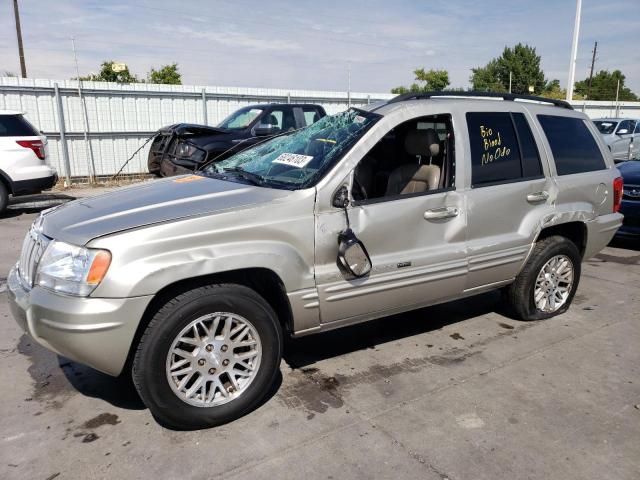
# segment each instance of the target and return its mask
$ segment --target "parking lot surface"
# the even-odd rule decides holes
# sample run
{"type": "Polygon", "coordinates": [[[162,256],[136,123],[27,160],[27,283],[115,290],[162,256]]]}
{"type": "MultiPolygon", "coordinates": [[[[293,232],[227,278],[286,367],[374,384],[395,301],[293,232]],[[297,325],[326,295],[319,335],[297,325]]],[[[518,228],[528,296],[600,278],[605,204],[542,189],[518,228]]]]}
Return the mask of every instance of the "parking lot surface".
{"type": "Polygon", "coordinates": [[[364,478],[479,479],[639,479],[640,471],[640,246],[614,244],[583,264],[582,280],[572,307],[565,315],[541,322],[519,322],[505,315],[498,293],[491,293],[290,342],[286,346],[280,377],[264,404],[248,416],[219,428],[190,432],[170,431],[157,425],[127,381],[114,379],[49,352],[23,334],[10,316],[4,291],[6,274],[15,262],[27,228],[41,209],[70,199],[72,192],[15,202],[0,222],[0,431],[0,479],[172,478],[337,479],[364,478]]]}

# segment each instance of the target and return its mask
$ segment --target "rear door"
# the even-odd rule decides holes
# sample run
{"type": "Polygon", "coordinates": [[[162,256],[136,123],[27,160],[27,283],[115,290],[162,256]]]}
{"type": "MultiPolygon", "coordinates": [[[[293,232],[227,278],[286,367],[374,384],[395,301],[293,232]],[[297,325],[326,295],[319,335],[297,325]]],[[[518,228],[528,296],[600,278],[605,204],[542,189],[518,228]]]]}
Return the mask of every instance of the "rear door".
{"type": "Polygon", "coordinates": [[[541,157],[530,122],[531,118],[527,112],[504,112],[473,111],[466,114],[466,125],[469,142],[467,147],[471,165],[471,179],[470,188],[467,192],[467,242],[469,265],[466,290],[473,289],[509,280],[517,274],[528,252],[540,219],[553,211],[552,198],[554,186],[546,166],[541,161],[541,157]]]}

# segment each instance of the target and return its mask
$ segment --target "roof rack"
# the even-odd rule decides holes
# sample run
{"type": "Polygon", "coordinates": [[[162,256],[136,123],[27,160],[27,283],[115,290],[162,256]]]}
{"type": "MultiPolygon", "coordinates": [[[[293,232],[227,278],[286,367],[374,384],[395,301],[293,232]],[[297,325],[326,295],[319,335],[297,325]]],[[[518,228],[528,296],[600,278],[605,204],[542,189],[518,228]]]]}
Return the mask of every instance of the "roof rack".
{"type": "Polygon", "coordinates": [[[525,100],[552,104],[556,106],[572,110],[573,108],[568,102],[561,100],[529,95],[525,95],[509,93],[468,91],[464,92],[456,91],[433,91],[431,92],[412,92],[399,95],[393,98],[387,102],[388,104],[411,100],[429,99],[436,97],[475,97],[500,98],[506,101],[525,100]]]}

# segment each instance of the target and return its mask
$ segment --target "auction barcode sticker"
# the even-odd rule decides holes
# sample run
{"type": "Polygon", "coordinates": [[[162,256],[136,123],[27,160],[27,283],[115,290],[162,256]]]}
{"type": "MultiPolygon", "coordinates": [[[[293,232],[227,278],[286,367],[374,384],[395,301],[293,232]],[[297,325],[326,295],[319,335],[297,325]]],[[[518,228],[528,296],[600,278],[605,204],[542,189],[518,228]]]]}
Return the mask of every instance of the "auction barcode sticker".
{"type": "Polygon", "coordinates": [[[306,166],[313,158],[313,156],[302,155],[298,154],[288,153],[282,153],[275,159],[271,162],[281,164],[292,166],[298,168],[302,168],[306,166]]]}

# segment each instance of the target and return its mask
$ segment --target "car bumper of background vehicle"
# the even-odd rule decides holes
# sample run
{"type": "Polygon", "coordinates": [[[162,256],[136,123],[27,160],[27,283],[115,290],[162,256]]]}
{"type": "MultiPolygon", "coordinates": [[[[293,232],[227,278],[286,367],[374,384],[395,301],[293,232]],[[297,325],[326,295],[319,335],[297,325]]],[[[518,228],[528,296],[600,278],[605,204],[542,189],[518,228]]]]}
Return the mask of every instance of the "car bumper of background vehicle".
{"type": "Polygon", "coordinates": [[[633,201],[623,200],[620,211],[624,216],[623,224],[616,233],[616,236],[621,238],[623,237],[640,239],[640,201],[633,201]]]}
{"type": "Polygon", "coordinates": [[[15,196],[39,193],[45,190],[52,188],[58,181],[58,175],[54,171],[51,175],[44,177],[30,179],[26,180],[14,181],[12,185],[12,194],[15,196]]]}
{"type": "Polygon", "coordinates": [[[597,217],[592,221],[586,223],[587,229],[587,243],[583,258],[588,259],[602,250],[611,240],[622,223],[623,217],[620,213],[610,213],[612,214],[602,215],[597,217]]]}
{"type": "Polygon", "coordinates": [[[7,280],[7,289],[11,313],[20,327],[41,345],[63,356],[113,376],[119,375],[124,365],[140,319],[152,297],[148,296],[129,298],[83,298],[60,295],[37,286],[28,292],[19,281],[17,269],[13,268],[7,280]]]}

